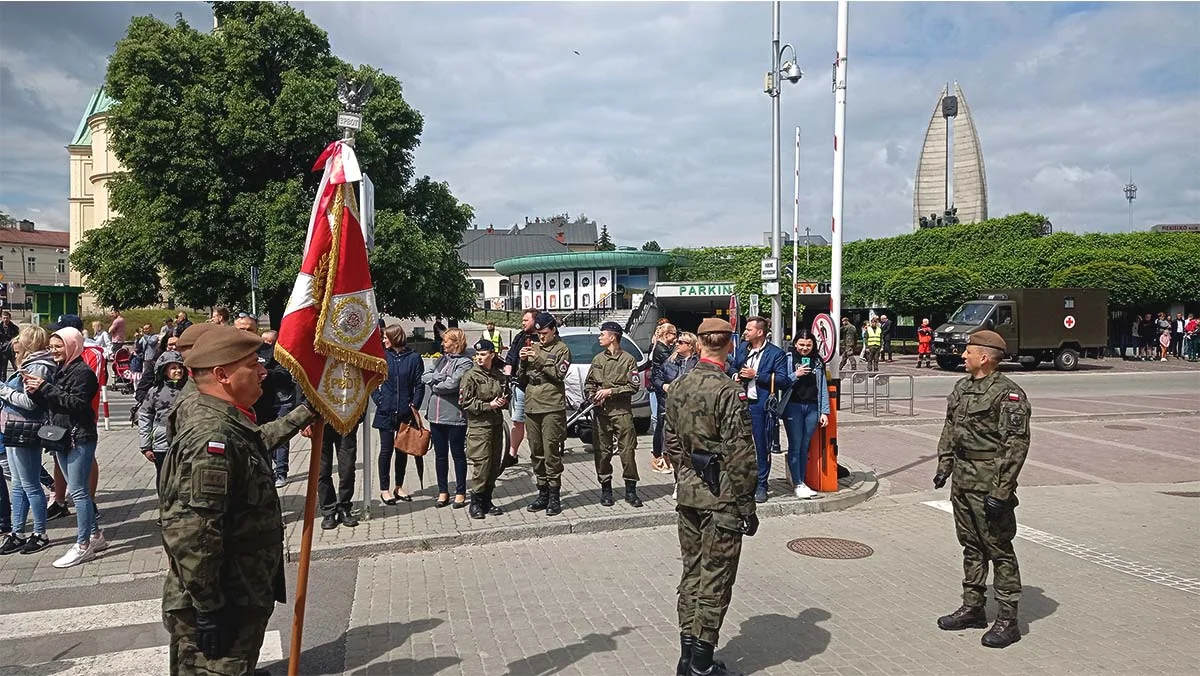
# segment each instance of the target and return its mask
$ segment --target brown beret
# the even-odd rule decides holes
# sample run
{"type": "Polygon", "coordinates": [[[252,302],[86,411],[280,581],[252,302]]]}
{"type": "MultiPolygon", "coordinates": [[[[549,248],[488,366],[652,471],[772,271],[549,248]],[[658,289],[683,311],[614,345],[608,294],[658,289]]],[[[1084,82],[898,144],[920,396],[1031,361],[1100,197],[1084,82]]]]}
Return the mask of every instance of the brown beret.
{"type": "Polygon", "coordinates": [[[218,325],[209,323],[201,323],[199,324],[193,324],[183,331],[183,333],[178,337],[176,346],[178,351],[182,353],[190,349],[195,345],[199,338],[211,330],[218,327],[218,325]]]}
{"type": "Polygon", "coordinates": [[[184,362],[187,367],[193,369],[211,368],[231,364],[255,353],[263,343],[261,338],[255,334],[229,326],[213,325],[212,329],[205,333],[196,343],[186,356],[184,362]]]}
{"type": "Polygon", "coordinates": [[[992,348],[1005,351],[1007,346],[1003,337],[994,331],[984,330],[971,334],[968,340],[968,345],[975,345],[992,348]]]}
{"type": "Polygon", "coordinates": [[[714,333],[733,333],[733,326],[726,320],[714,317],[710,317],[704,319],[700,324],[695,334],[699,336],[714,333]]]}

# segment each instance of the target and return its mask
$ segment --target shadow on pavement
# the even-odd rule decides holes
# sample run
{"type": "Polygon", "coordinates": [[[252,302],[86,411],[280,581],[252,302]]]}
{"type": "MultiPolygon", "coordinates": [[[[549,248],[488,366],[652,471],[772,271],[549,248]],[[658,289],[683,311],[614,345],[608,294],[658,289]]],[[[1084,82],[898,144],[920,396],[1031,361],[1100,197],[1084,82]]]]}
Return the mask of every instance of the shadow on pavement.
{"type": "Polygon", "coordinates": [[[819,608],[809,608],[802,611],[795,618],[773,613],[752,617],[742,622],[739,635],[718,651],[717,659],[725,661],[727,666],[750,675],[789,662],[802,662],[825,651],[829,646],[831,633],[817,624],[832,618],[827,610],[819,608]]]}
{"type": "MultiPolygon", "coordinates": [[[[390,622],[353,628],[333,640],[304,650],[300,657],[301,671],[308,673],[303,664],[340,664],[344,654],[344,667],[331,673],[365,673],[369,669],[372,673],[403,674],[433,674],[462,660],[457,657],[436,657],[417,660],[410,658],[398,659],[385,664],[369,664],[376,658],[388,651],[404,644],[414,635],[431,630],[445,621],[439,618],[430,618],[403,622],[390,622]],[[347,649],[347,645],[362,646],[366,648],[352,651],[347,649]]],[[[286,659],[272,665],[272,673],[286,673],[287,663],[286,659]]]]}
{"type": "Polygon", "coordinates": [[[1057,601],[1047,596],[1042,588],[1031,586],[1023,586],[1018,615],[1021,632],[1025,634],[1029,632],[1029,624],[1052,615],[1060,605],[1057,601]]]}
{"type": "Polygon", "coordinates": [[[618,648],[615,638],[634,631],[634,627],[624,627],[605,634],[590,633],[573,643],[509,663],[505,676],[549,676],[559,673],[576,662],[591,654],[602,652],[612,652],[618,648]]]}

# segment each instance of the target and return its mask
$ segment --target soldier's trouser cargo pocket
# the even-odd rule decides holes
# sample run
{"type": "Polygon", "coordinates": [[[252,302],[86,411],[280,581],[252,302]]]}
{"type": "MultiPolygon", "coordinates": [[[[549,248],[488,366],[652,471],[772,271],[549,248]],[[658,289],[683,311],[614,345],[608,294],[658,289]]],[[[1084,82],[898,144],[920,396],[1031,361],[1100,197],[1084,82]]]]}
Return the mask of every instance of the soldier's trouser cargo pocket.
{"type": "Polygon", "coordinates": [[[192,609],[164,612],[164,624],[170,635],[170,676],[252,676],[257,664],[271,611],[263,608],[238,607],[230,616],[232,638],[229,653],[225,656],[216,660],[206,658],[196,645],[195,613],[192,609]]]}
{"type": "Polygon", "coordinates": [[[723,512],[714,512],[678,506],[678,526],[683,572],[678,591],[678,612],[680,631],[715,645],[719,637],[719,631],[728,608],[739,562],[742,542],[741,521],[737,515],[723,512]]]}

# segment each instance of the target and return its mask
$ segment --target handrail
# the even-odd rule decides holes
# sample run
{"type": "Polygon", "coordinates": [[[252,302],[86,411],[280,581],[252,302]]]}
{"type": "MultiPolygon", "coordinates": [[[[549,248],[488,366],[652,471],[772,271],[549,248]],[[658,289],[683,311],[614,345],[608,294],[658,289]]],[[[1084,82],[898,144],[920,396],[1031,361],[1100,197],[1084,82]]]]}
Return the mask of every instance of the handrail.
{"type": "Polygon", "coordinates": [[[645,308],[656,305],[656,297],[651,291],[645,291],[642,296],[642,300],[638,307],[634,309],[626,323],[625,330],[625,334],[632,334],[635,327],[636,320],[636,327],[640,327],[645,321],[646,315],[645,308]]]}
{"type": "Polygon", "coordinates": [[[605,294],[598,298],[596,304],[591,308],[575,310],[562,317],[562,326],[591,326],[597,324],[599,319],[613,310],[611,300],[613,296],[611,292],[605,294]]]}
{"type": "Polygon", "coordinates": [[[915,415],[914,408],[915,383],[913,375],[903,374],[877,374],[871,379],[873,392],[871,392],[873,416],[879,417],[879,402],[882,398],[885,403],[885,413],[891,413],[890,406],[891,401],[907,401],[910,406],[909,417],[915,415]],[[892,396],[890,390],[891,380],[895,378],[907,378],[909,387],[907,396],[892,396]]]}

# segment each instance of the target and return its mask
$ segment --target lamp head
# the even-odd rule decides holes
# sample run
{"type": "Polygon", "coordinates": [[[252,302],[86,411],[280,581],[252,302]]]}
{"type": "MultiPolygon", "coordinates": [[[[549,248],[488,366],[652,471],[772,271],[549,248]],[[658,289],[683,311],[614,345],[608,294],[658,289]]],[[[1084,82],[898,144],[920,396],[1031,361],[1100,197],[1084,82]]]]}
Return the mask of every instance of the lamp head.
{"type": "Polygon", "coordinates": [[[788,60],[783,63],[780,70],[781,77],[794,84],[798,82],[803,76],[803,72],[800,68],[794,61],[788,60]]]}

